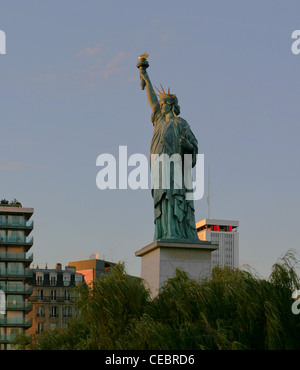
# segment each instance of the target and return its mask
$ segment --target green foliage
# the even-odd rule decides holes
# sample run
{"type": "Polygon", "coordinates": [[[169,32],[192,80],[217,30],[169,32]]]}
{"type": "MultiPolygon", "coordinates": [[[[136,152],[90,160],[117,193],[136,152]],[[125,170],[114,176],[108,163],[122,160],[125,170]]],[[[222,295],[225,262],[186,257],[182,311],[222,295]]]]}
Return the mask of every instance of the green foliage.
{"type": "Polygon", "coordinates": [[[22,204],[14,198],[14,200],[12,200],[9,204],[9,201],[5,199],[2,199],[0,202],[0,206],[5,206],[18,207],[22,207],[22,204]]]}
{"type": "Polygon", "coordinates": [[[141,279],[131,279],[125,272],[124,265],[116,265],[111,271],[110,275],[102,275],[93,284],[92,288],[85,285],[81,285],[78,290],[79,296],[75,304],[80,308],[81,315],[72,321],[69,327],[65,329],[58,329],[40,334],[28,349],[60,349],[64,350],[71,349],[75,349],[80,350],[85,349],[89,350],[106,349],[122,349],[124,338],[132,320],[141,316],[145,310],[145,306],[149,301],[149,293],[144,287],[141,279]]]}
{"type": "Polygon", "coordinates": [[[156,298],[151,299],[141,280],[136,278],[132,279],[126,273],[123,265],[116,265],[109,275],[103,275],[90,287],[83,285],[79,288],[80,297],[76,303],[81,313],[79,317],[73,320],[68,328],[50,331],[38,335],[28,348],[44,350],[51,349],[105,350],[130,349],[160,350],[217,349],[221,350],[236,349],[300,349],[300,315],[292,314],[291,307],[293,302],[292,293],[295,289],[299,289],[299,279],[295,271],[295,259],[293,254],[289,252],[275,264],[268,280],[262,279],[250,272],[239,269],[223,268],[214,267],[211,277],[203,281],[191,280],[184,271],[176,270],[175,276],[167,281],[156,298]]]}
{"type": "Polygon", "coordinates": [[[75,320],[71,320],[68,328],[64,329],[60,329],[58,328],[51,330],[46,331],[39,335],[34,337],[31,343],[27,345],[26,349],[35,350],[63,350],[86,349],[83,347],[81,348],[82,341],[89,336],[89,329],[86,323],[82,318],[83,317],[79,317],[75,320]]]}

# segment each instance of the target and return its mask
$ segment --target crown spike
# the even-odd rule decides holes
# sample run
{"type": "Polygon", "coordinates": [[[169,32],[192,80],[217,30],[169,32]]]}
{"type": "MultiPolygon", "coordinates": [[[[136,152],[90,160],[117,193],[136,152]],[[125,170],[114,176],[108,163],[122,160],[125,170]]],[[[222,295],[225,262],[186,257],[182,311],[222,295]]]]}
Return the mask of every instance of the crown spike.
{"type": "Polygon", "coordinates": [[[160,93],[158,94],[161,94],[161,91],[155,86],[156,90],[160,93]]]}
{"type": "Polygon", "coordinates": [[[159,96],[159,97],[163,94],[167,95],[171,98],[173,98],[177,95],[176,94],[172,95],[170,93],[170,87],[168,88],[168,92],[166,93],[162,85],[163,84],[160,84],[162,91],[161,91],[155,86],[154,86],[155,88],[158,92],[158,94],[153,91],[155,95],[159,96]]]}
{"type": "Polygon", "coordinates": [[[160,90],[155,86],[155,88],[158,92],[160,94],[155,93],[155,91],[153,91],[155,95],[160,96],[162,94],[160,90]]]}

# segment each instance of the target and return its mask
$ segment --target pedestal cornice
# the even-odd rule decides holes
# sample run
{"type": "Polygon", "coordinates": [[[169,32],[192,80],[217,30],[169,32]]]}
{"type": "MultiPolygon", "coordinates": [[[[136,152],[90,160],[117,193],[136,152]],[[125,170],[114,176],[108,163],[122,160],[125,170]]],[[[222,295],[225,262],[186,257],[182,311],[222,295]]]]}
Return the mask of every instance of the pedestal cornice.
{"type": "Polygon", "coordinates": [[[136,256],[141,257],[146,254],[151,252],[158,248],[178,248],[193,249],[197,249],[213,251],[219,248],[217,244],[212,244],[211,242],[203,241],[190,240],[180,239],[161,239],[151,243],[143,248],[134,253],[136,256]]]}

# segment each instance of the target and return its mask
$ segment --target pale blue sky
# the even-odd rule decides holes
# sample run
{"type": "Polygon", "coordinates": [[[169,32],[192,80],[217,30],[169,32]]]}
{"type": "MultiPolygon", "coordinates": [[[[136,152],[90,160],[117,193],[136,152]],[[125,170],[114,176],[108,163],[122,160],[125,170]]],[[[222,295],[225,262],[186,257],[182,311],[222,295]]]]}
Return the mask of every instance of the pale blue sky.
{"type": "MultiPolygon", "coordinates": [[[[292,31],[300,28],[300,3],[295,1],[232,1],[167,0],[163,1],[46,0],[8,1],[2,0],[0,10],[0,27],[7,35],[7,55],[0,55],[1,95],[0,198],[17,199],[25,206],[34,208],[34,265],[53,267],[57,261],[65,265],[70,261],[88,258],[93,252],[111,261],[125,261],[128,273],[140,275],[140,259],[135,256],[135,251],[152,242],[154,229],[152,198],[149,190],[130,190],[100,191],[96,186],[96,157],[102,153],[118,154],[119,145],[128,145],[128,154],[142,153],[148,156],[153,131],[145,91],[141,91],[136,63],[139,54],[148,52],[150,65],[148,71],[154,85],[170,86],[179,99],[182,117],[188,121],[199,142],[199,152],[205,155],[205,175],[210,165],[212,217],[240,220],[240,263],[249,263],[260,275],[268,276],[273,263],[290,248],[299,250],[300,199],[299,194],[300,173],[299,168],[300,149],[299,138],[300,55],[292,55],[292,31]]],[[[195,203],[197,220],[207,217],[206,197],[195,203]]]]}

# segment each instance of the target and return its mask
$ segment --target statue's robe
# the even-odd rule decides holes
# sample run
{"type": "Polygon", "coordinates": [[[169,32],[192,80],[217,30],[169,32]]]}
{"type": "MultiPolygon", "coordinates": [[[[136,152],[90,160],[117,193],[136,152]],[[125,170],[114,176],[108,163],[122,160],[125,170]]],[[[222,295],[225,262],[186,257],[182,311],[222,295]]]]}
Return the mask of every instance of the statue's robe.
{"type": "Polygon", "coordinates": [[[150,154],[151,154],[151,174],[152,184],[157,182],[157,176],[160,176],[160,186],[151,190],[154,201],[154,215],[155,231],[154,240],[165,239],[182,239],[199,240],[197,234],[195,225],[194,204],[192,195],[187,201],[186,196],[187,192],[192,193],[192,168],[196,163],[198,148],[198,143],[187,122],[183,118],[175,117],[166,122],[164,117],[161,113],[159,103],[154,107],[151,119],[154,126],[153,138],[152,138],[150,154]],[[155,160],[159,160],[161,154],[166,154],[170,156],[177,153],[177,164],[171,161],[171,166],[162,164],[159,174],[155,160]],[[186,137],[193,146],[193,149],[191,153],[184,152],[180,145],[179,140],[182,135],[186,137]],[[191,161],[190,172],[184,176],[184,154],[190,154],[191,161]],[[181,160],[182,177],[174,176],[174,172],[180,167],[174,167],[180,164],[181,160]],[[169,176],[169,187],[163,187],[162,176],[169,176]],[[152,156],[153,153],[159,156],[152,156]]]}

